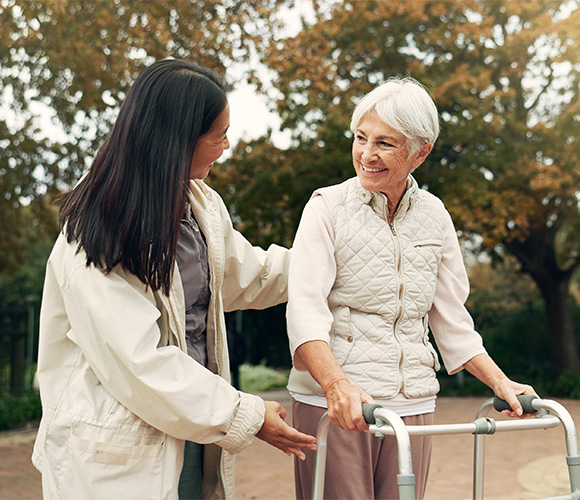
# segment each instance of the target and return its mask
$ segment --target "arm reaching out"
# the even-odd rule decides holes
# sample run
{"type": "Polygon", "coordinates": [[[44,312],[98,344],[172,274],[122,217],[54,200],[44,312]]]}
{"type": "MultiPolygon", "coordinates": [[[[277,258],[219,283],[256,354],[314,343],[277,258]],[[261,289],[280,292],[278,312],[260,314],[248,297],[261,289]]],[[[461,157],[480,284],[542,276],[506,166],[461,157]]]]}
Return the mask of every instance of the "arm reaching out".
{"type": "Polygon", "coordinates": [[[272,401],[265,401],[265,406],[266,410],[264,423],[256,436],[260,439],[279,449],[288,455],[294,454],[303,461],[306,457],[302,449],[316,450],[315,437],[300,432],[285,423],[286,411],[279,403],[272,401]]]}

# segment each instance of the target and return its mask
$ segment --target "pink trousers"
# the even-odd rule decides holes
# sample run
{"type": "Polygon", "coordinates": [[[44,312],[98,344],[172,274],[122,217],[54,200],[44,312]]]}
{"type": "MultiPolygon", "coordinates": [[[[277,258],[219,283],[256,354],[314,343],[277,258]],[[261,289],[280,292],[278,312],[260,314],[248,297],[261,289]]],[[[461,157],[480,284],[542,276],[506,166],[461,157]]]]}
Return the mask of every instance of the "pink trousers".
{"type": "MultiPolygon", "coordinates": [[[[397,479],[398,469],[397,445],[394,436],[388,436],[382,440],[367,432],[345,431],[332,424],[328,436],[327,458],[324,496],[325,500],[363,500],[368,499],[399,500],[397,479]]],[[[412,465],[416,483],[416,500],[423,500],[428,476],[431,454],[432,436],[411,436],[412,465]]],[[[306,450],[306,461],[295,459],[295,477],[296,499],[307,500],[311,498],[315,452],[306,450]]],[[[300,431],[315,436],[318,423],[325,409],[293,401],[293,425],[300,431]]],[[[434,413],[402,418],[406,425],[431,425],[434,421],[434,413]]]]}

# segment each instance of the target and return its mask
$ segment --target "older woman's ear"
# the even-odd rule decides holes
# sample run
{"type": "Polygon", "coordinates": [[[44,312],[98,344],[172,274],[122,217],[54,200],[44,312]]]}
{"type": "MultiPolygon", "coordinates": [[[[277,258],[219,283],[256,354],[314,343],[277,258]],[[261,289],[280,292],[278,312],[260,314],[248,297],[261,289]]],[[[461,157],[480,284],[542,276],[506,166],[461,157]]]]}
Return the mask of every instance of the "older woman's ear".
{"type": "Polygon", "coordinates": [[[414,155],[415,157],[412,162],[413,170],[423,163],[433,148],[433,144],[428,143],[422,145],[418,152],[414,155]]]}

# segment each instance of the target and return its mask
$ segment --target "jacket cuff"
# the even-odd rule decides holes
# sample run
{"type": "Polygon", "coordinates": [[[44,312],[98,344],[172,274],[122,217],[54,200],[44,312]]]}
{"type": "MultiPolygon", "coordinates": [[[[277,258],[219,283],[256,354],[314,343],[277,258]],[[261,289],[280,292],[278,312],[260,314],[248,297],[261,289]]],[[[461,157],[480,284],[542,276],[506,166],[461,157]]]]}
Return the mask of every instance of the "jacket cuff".
{"type": "Polygon", "coordinates": [[[240,399],[238,409],[225,437],[216,444],[233,454],[239,453],[252,443],[256,434],[261,428],[264,422],[265,416],[265,407],[264,402],[260,397],[242,392],[239,392],[240,399]]]}

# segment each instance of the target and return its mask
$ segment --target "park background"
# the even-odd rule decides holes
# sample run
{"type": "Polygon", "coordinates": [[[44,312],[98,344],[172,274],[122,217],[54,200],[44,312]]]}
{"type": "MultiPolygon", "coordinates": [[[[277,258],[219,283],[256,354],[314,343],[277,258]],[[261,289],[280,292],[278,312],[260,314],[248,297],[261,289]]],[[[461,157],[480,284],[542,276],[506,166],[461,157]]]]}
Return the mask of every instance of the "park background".
{"type": "MultiPolygon", "coordinates": [[[[40,417],[39,399],[33,388],[38,332],[38,314],[46,261],[57,232],[57,198],[82,176],[110,129],[118,109],[136,75],[152,62],[166,57],[187,58],[211,67],[224,75],[232,87],[232,149],[212,171],[207,182],[223,196],[237,228],[253,243],[265,247],[272,243],[290,246],[304,205],[315,188],[340,182],[354,174],[350,154],[349,116],[361,96],[390,77],[410,75],[426,85],[435,99],[441,116],[442,134],[427,162],[415,172],[419,184],[443,199],[454,220],[462,243],[472,286],[468,307],[491,355],[511,378],[531,383],[542,396],[580,399],[580,132],[580,7],[578,0],[408,0],[404,2],[382,0],[0,0],[0,430],[15,427],[40,417]]],[[[242,364],[240,385],[247,391],[262,391],[285,384],[290,358],[285,329],[285,305],[267,310],[229,314],[234,366],[242,364]]],[[[443,369],[440,375],[445,395],[490,394],[467,375],[448,377],[443,369]]]]}

